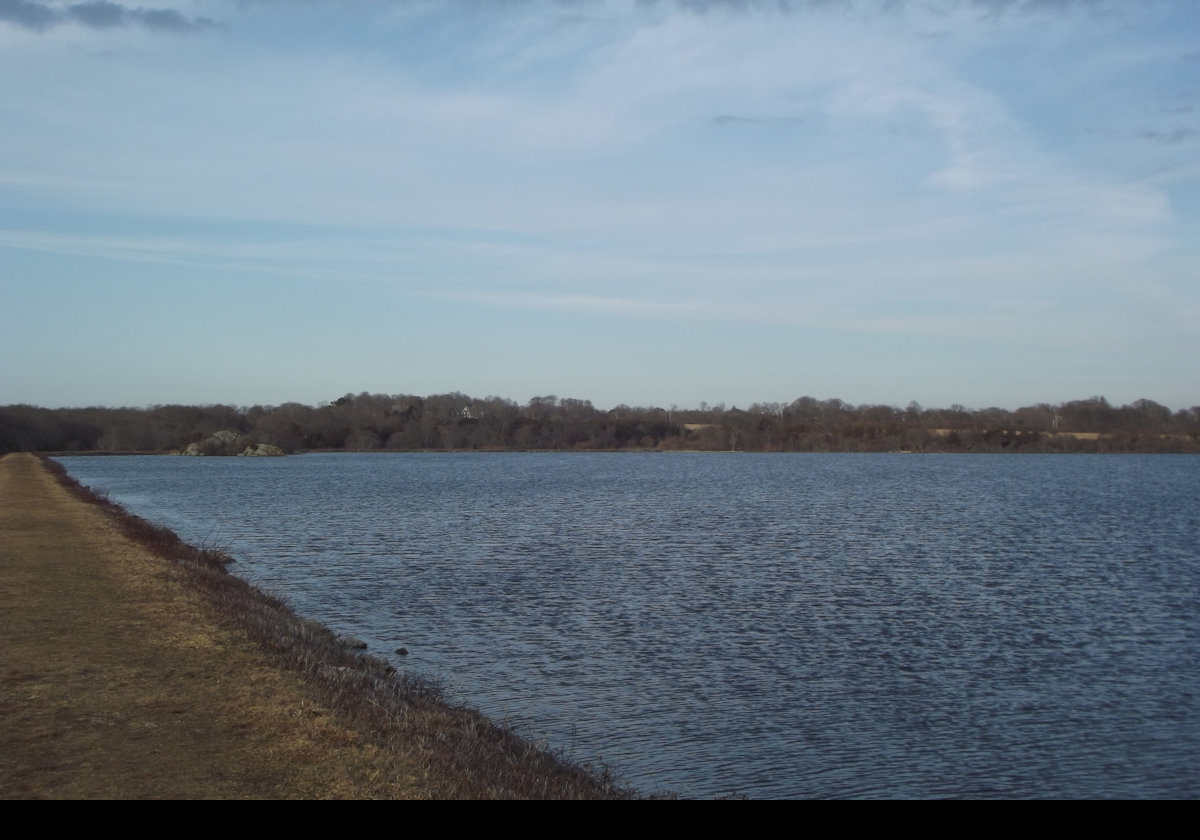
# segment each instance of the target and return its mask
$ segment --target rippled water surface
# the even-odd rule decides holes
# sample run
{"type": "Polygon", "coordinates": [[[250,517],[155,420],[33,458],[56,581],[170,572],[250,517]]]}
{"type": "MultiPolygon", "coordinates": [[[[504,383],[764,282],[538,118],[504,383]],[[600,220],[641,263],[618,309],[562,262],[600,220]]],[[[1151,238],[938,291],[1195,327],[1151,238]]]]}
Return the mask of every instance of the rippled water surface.
{"type": "Polygon", "coordinates": [[[282,458],[63,457],[71,475],[193,542],[228,546],[242,575],[338,630],[368,640],[373,653],[445,681],[454,696],[582,760],[602,760],[640,789],[707,796],[736,792],[755,797],[1190,797],[1200,795],[1200,469],[1196,456],[994,456],[501,453],[310,455],[282,458]]]}

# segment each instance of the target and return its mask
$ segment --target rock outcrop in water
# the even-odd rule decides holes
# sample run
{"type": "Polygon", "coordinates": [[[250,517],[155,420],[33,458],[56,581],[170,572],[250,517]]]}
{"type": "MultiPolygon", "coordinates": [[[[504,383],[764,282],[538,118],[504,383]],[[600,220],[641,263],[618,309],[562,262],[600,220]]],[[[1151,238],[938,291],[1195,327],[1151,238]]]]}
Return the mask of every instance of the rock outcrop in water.
{"type": "Polygon", "coordinates": [[[248,447],[238,455],[243,456],[261,456],[274,457],[286,455],[281,448],[270,444],[263,443],[259,443],[248,447]]]}
{"type": "Polygon", "coordinates": [[[284,451],[277,446],[265,443],[248,443],[247,436],[234,431],[222,430],[199,442],[188,443],[181,454],[191,456],[209,455],[228,456],[284,456],[284,451]]]}

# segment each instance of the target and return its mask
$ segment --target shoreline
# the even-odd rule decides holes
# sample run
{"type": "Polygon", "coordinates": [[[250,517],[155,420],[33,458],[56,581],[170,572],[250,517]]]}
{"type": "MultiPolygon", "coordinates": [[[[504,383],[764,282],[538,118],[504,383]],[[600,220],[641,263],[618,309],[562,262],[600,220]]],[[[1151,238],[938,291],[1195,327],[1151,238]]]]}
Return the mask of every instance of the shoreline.
{"type": "Polygon", "coordinates": [[[137,517],[77,484],[59,464],[28,453],[0,457],[0,600],[3,683],[0,705],[0,798],[631,798],[636,795],[599,769],[573,765],[466,708],[448,704],[430,681],[399,674],[384,660],[355,652],[322,624],[295,615],[288,607],[225,570],[232,559],[219,551],[186,545],[172,531],[137,517]]]}
{"type": "MultiPolygon", "coordinates": [[[[1090,449],[1047,451],[1008,449],[984,451],[892,449],[884,450],[794,450],[639,449],[431,449],[376,449],[362,450],[340,449],[307,449],[294,451],[278,457],[295,457],[309,455],[464,455],[531,454],[602,455],[711,455],[715,456],[734,455],[849,455],[982,456],[1130,456],[1195,456],[1200,452],[1167,450],[1161,451],[1141,451],[1121,449],[1096,450],[1090,449]]],[[[233,458],[241,456],[227,455],[187,456],[176,450],[118,451],[96,450],[82,451],[48,451],[34,454],[51,458],[157,456],[197,458],[233,458]]],[[[1063,439],[1092,440],[1065,435],[1063,439]]]]}

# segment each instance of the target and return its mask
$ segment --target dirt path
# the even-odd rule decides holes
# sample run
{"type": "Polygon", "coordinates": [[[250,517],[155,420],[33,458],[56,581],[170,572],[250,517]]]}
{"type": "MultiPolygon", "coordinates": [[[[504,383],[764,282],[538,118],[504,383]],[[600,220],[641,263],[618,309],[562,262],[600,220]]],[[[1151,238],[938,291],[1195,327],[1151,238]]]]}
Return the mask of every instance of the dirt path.
{"type": "Polygon", "coordinates": [[[263,653],[180,584],[179,572],[123,537],[101,510],[73,498],[31,454],[13,454],[0,458],[0,798],[157,798],[428,797],[426,782],[403,755],[385,754],[324,708],[297,676],[272,666],[263,653]]]}

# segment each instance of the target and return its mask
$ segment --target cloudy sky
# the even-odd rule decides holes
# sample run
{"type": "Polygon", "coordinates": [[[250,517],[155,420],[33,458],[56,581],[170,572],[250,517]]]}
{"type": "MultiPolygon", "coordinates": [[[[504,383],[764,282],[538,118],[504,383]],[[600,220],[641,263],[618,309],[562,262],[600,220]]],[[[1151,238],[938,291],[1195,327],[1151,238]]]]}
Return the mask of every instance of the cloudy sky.
{"type": "Polygon", "coordinates": [[[790,401],[802,395],[870,403],[1013,407],[1105,395],[1117,405],[1146,396],[1177,409],[1200,404],[1200,10],[1193,0],[814,0],[399,2],[214,0],[148,5],[0,0],[0,404],[322,403],[348,392],[580,397],[600,406],[790,401]]]}

